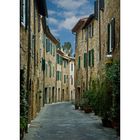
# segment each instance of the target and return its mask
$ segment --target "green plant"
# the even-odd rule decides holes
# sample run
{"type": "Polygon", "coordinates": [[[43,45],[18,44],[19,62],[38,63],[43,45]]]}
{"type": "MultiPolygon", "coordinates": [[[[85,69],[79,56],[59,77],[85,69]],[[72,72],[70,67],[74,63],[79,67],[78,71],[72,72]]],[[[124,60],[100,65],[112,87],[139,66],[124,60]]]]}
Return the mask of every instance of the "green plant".
{"type": "Polygon", "coordinates": [[[20,70],[20,131],[21,129],[20,134],[22,139],[23,137],[24,132],[27,132],[28,116],[28,104],[27,100],[28,102],[26,89],[25,82],[25,69],[21,69],[23,70],[20,70]]]}

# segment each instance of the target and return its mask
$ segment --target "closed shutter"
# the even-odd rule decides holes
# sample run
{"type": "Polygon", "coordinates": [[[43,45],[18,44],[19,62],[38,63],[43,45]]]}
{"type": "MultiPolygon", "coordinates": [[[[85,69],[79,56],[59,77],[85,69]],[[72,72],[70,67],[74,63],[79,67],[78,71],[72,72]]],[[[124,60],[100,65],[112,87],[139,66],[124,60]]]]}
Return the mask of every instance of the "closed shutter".
{"type": "Polygon", "coordinates": [[[111,43],[112,41],[111,46],[112,51],[115,47],[115,18],[113,18],[111,22],[111,43]]]}
{"type": "Polygon", "coordinates": [[[104,8],[104,0],[100,0],[99,7],[100,5],[100,10],[102,10],[103,12],[104,8]]]}
{"type": "Polygon", "coordinates": [[[108,30],[107,34],[108,32],[108,35],[107,48],[107,54],[111,53],[110,52],[110,24],[108,24],[108,28],[107,26],[108,30]]]}
{"type": "Polygon", "coordinates": [[[92,66],[94,66],[94,49],[92,49],[92,66]]]}
{"type": "Polygon", "coordinates": [[[96,0],[94,3],[94,9],[95,19],[98,20],[98,0],[96,0]]]}

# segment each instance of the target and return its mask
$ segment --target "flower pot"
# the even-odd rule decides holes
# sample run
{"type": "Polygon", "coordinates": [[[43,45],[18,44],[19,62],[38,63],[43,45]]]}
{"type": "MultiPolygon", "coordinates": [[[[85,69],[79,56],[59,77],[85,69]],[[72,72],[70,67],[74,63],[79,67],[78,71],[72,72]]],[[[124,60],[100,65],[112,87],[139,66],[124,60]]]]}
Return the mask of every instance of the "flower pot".
{"type": "Polygon", "coordinates": [[[105,118],[103,118],[102,121],[102,123],[104,127],[108,127],[112,128],[112,122],[109,120],[105,118]]]}
{"type": "Polygon", "coordinates": [[[76,110],[80,107],[78,105],[75,105],[75,110],[76,110]]]}
{"type": "Polygon", "coordinates": [[[85,113],[91,113],[92,112],[92,108],[88,107],[85,107],[84,109],[85,113]]]}

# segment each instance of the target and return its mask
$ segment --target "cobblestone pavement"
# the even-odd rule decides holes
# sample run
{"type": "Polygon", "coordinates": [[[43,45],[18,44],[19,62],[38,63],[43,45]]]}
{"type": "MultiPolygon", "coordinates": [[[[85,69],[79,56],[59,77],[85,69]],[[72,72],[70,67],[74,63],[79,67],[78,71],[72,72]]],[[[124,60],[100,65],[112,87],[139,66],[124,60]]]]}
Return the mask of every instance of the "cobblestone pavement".
{"type": "Polygon", "coordinates": [[[84,112],[77,110],[75,110],[73,105],[70,103],[65,103],[58,103],[54,104],[46,105],[45,106],[38,115],[32,122],[29,129],[29,133],[25,134],[24,140],[119,140],[119,138],[117,138],[116,133],[113,129],[109,128],[106,128],[102,126],[100,118],[96,116],[92,113],[88,114],[85,114],[84,112]]]}

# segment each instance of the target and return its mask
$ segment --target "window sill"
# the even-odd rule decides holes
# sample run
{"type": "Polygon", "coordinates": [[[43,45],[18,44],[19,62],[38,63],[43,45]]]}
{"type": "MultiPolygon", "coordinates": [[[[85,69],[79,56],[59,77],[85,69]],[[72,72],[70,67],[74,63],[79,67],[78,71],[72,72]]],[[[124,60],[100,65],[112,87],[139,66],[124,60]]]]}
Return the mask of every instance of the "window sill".
{"type": "Polygon", "coordinates": [[[108,58],[112,58],[112,54],[107,54],[106,57],[108,58]]]}

